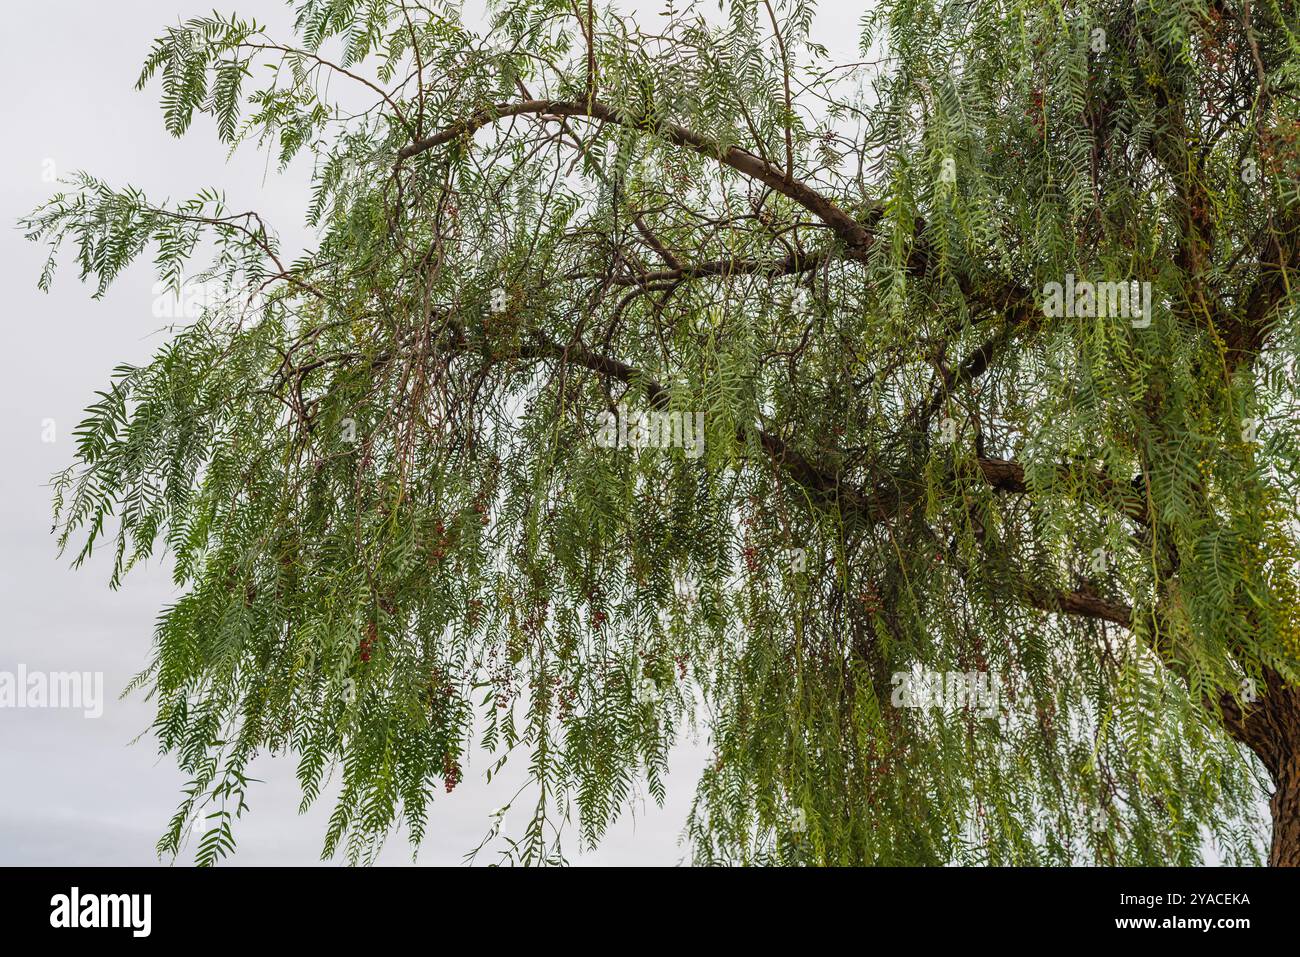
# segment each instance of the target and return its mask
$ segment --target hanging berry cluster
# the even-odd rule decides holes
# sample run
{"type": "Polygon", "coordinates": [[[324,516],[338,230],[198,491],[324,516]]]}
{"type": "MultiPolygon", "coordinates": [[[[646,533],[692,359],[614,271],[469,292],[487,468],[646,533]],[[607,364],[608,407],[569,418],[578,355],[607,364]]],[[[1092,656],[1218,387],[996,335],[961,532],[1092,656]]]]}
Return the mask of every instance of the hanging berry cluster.
{"type": "Polygon", "coordinates": [[[461,768],[457,760],[450,753],[446,753],[443,758],[443,775],[445,783],[445,791],[449,794],[453,792],[455,788],[459,783],[462,775],[461,768]]]}
{"type": "Polygon", "coordinates": [[[370,622],[367,627],[367,631],[361,640],[358,653],[359,659],[362,663],[367,663],[371,660],[372,652],[377,641],[378,635],[377,628],[374,622],[370,622]]]}

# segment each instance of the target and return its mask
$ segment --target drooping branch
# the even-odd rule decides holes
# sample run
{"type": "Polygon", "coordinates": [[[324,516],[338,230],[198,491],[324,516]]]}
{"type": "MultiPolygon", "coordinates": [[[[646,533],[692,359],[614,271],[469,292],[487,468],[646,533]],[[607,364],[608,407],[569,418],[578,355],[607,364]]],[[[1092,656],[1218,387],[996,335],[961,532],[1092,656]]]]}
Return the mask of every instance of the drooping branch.
{"type": "Polygon", "coordinates": [[[1062,613],[1111,622],[1129,630],[1133,623],[1133,612],[1130,606],[1109,600],[1088,589],[1080,589],[1068,591],[1054,591],[1043,588],[1032,588],[1026,591],[1025,600],[1032,607],[1051,613],[1062,613]]]}
{"type": "Polygon", "coordinates": [[[653,271],[640,275],[621,276],[613,279],[614,285],[647,285],[676,282],[698,278],[715,277],[723,278],[744,275],[771,277],[794,275],[813,271],[821,267],[830,257],[826,252],[816,251],[801,255],[793,254],[783,258],[761,259],[728,258],[681,265],[677,268],[653,271]]]}
{"type": "Polygon", "coordinates": [[[825,223],[853,254],[862,255],[871,247],[875,237],[870,230],[846,211],[802,181],[787,175],[786,171],[753,154],[734,146],[725,146],[713,138],[649,116],[633,117],[599,101],[585,102],[535,99],[497,105],[474,113],[425,138],[417,140],[399,151],[397,157],[398,165],[415,156],[459,139],[471,137],[478,130],[511,116],[536,115],[547,117],[584,117],[660,136],[669,142],[715,160],[765,185],[810,211],[825,223]]]}
{"type": "MultiPolygon", "coordinates": [[[[737,427],[737,440],[747,442],[751,435],[770,457],[786,474],[820,501],[835,503],[846,516],[873,522],[887,520],[895,515],[884,499],[842,480],[840,475],[819,466],[792,448],[778,436],[759,427],[742,425],[737,427]]],[[[650,405],[661,406],[668,404],[669,388],[620,360],[594,352],[577,343],[565,345],[535,333],[519,350],[520,358],[545,358],[576,364],[626,384],[640,384],[650,405]]]]}

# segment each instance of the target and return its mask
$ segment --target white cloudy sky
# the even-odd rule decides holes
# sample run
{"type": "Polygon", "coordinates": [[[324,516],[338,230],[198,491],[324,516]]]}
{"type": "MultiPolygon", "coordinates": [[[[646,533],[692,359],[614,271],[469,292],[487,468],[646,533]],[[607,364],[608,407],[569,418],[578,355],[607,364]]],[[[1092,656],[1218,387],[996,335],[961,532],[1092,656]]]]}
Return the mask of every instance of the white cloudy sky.
{"type": "MultiPolygon", "coordinates": [[[[103,671],[107,699],[103,716],[92,721],[73,711],[0,708],[0,865],[131,865],[156,863],[153,846],[177,804],[183,778],[146,733],[153,711],[140,695],[116,699],[126,682],[148,660],[154,616],[173,595],[166,568],[156,563],[131,575],[122,591],[109,591],[103,563],[76,572],[56,556],[50,526],[49,476],[71,462],[71,430],[116,363],[146,361],[163,341],[152,308],[152,278],[147,263],[123,275],[103,301],[93,302],[71,268],[63,270],[49,296],[35,289],[44,254],[12,228],[0,231],[0,285],[7,308],[6,372],[0,380],[0,446],[6,458],[0,473],[0,670],[103,671]],[[43,421],[55,422],[56,442],[42,442],[43,421]]],[[[279,231],[288,250],[310,241],[301,224],[307,197],[307,167],[303,162],[282,176],[251,148],[230,159],[202,122],[182,141],[169,138],[161,125],[156,88],[137,94],[132,86],[149,43],[163,25],[212,10],[212,0],[44,0],[7,5],[4,50],[0,63],[6,148],[0,155],[0,218],[11,224],[53,191],[46,174],[85,169],[112,183],[139,185],[151,198],[188,197],[207,185],[225,189],[232,207],[257,209],[279,231]]],[[[316,862],[330,806],[327,794],[312,812],[300,817],[292,761],[262,759],[253,772],[264,781],[251,792],[252,813],[241,825],[235,864],[304,864],[316,862]]],[[[599,851],[575,859],[588,864],[673,864],[684,857],[679,841],[705,743],[686,743],[675,757],[666,807],[647,806],[615,828],[599,851]]],[[[482,783],[487,761],[480,755],[455,793],[434,803],[419,863],[458,864],[489,827],[489,812],[509,798],[517,777],[482,783]]],[[[824,1],[814,34],[835,51],[851,56],[864,2],[824,1]]],[[[221,6],[277,27],[291,22],[287,6],[275,0],[228,0],[221,6]]],[[[394,838],[380,860],[396,864],[412,860],[406,841],[394,838]]],[[[632,3],[652,18],[663,2],[632,3]]]]}

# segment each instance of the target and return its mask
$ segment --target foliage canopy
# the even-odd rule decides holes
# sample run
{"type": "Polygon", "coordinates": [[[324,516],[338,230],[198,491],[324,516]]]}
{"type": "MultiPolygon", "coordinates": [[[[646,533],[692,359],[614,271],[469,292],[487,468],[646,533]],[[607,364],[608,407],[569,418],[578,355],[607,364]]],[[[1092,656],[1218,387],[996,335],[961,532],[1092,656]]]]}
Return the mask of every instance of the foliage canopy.
{"type": "MultiPolygon", "coordinates": [[[[670,748],[693,721],[713,746],[687,830],[694,860],[764,863],[1196,863],[1206,851],[1247,863],[1267,852],[1259,795],[1300,772],[1300,611],[1296,588],[1296,386],[1300,40],[1294,3],[883,0],[863,14],[856,62],[813,43],[814,6],[802,0],[670,6],[653,31],[614,10],[558,0],[496,1],[485,33],[468,28],[454,5],[413,0],[297,0],[295,36],[276,40],[254,21],[216,14],[168,28],[151,48],[139,84],[159,83],[168,133],[209,118],[220,141],[311,160],[316,248],[285,262],[270,226],[213,190],[168,206],[84,174],[23,222],[32,239],[51,244],[47,288],[63,242],[99,293],[139,255],[177,288],[190,273],[231,290],[143,366],[120,366],[78,431],[77,462],[57,479],[57,527],[79,562],[102,542],[115,549],[114,587],[134,564],[166,549],[185,594],[159,617],[155,657],[134,683],[157,698],[157,739],[193,779],[158,849],[176,854],[193,816],[206,818],[201,864],[230,853],[254,754],[294,754],[306,806],[335,766],[343,782],[323,850],[367,861],[398,822],[417,844],[474,750],[528,762],[535,813],[505,854],[530,863],[557,859],[566,820],[594,844],[641,786],[662,800],[670,748]],[[594,436],[612,408],[703,413],[705,449],[603,447],[594,436]],[[1047,317],[1042,289],[1065,280],[1151,283],[1150,319],[1047,317]],[[896,707],[896,674],[912,670],[989,674],[1003,694],[999,710],[896,707]]],[[[1274,862],[1300,850],[1300,805],[1274,798],[1274,862]]]]}

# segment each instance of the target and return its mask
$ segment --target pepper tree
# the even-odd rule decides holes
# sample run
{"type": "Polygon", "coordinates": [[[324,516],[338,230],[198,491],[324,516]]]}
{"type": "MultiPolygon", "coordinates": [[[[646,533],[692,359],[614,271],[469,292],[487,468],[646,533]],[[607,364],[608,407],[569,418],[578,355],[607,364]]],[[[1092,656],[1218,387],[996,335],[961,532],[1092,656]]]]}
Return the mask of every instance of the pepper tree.
{"type": "Polygon", "coordinates": [[[686,831],[694,860],[767,863],[1195,863],[1203,858],[1300,864],[1300,610],[1296,588],[1296,384],[1300,46],[1295,3],[1119,0],[884,0],[864,8],[855,56],[814,43],[815,8],[804,0],[672,3],[652,24],[585,0],[496,0],[482,29],[470,28],[454,5],[403,0],[298,0],[292,37],[221,14],[169,27],[152,45],[139,84],[160,83],[167,132],[203,134],[312,164],[314,247],[289,259],[270,224],[211,188],[177,204],[82,174],[22,223],[51,248],[46,287],[64,242],[98,294],[134,259],[151,253],[160,278],[179,289],[187,277],[226,289],[143,366],[119,366],[78,431],[76,462],[56,479],[58,537],[80,563],[101,541],[115,551],[113,587],[133,564],[165,551],[184,594],[159,617],[155,655],[133,684],[157,699],[156,738],[192,778],[159,851],[177,853],[193,817],[206,820],[200,863],[229,854],[258,752],[295,755],[306,806],[335,767],[342,783],[323,848],[365,861],[399,823],[417,844],[466,770],[526,762],[531,815],[505,853],[535,863],[596,842],[643,788],[662,801],[672,746],[692,726],[711,749],[686,831]],[[1069,282],[1151,283],[1149,315],[1048,315],[1044,287],[1069,282]],[[610,411],[703,413],[704,455],[659,441],[595,442],[610,411]],[[996,706],[912,701],[897,691],[915,673],[974,676],[996,706]]]}

